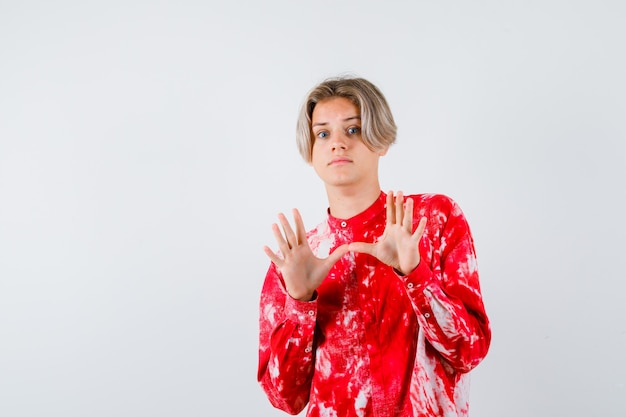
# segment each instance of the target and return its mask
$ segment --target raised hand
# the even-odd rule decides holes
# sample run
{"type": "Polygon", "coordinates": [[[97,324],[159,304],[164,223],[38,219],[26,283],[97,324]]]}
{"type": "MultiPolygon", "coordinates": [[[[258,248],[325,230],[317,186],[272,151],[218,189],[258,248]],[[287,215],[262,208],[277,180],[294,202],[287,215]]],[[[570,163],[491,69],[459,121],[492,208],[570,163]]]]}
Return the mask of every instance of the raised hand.
{"type": "Polygon", "coordinates": [[[386,264],[394,268],[402,274],[408,274],[416,268],[420,261],[419,242],[424,232],[427,219],[422,217],[415,231],[412,233],[414,203],[411,197],[404,202],[403,192],[398,192],[394,198],[393,191],[388,191],[386,205],[386,224],[384,234],[374,243],[354,242],[349,245],[350,251],[370,254],[386,264]]]}
{"type": "Polygon", "coordinates": [[[292,298],[303,301],[311,300],[315,291],[323,281],[332,267],[348,250],[349,245],[345,244],[337,248],[326,258],[322,259],[315,256],[312,251],[306,238],[306,231],[299,211],[294,208],[293,213],[295,228],[295,233],[284,214],[280,212],[278,216],[283,232],[277,224],[272,224],[272,229],[282,256],[272,251],[268,246],[264,246],[263,250],[280,271],[283,277],[287,291],[292,298]]]}

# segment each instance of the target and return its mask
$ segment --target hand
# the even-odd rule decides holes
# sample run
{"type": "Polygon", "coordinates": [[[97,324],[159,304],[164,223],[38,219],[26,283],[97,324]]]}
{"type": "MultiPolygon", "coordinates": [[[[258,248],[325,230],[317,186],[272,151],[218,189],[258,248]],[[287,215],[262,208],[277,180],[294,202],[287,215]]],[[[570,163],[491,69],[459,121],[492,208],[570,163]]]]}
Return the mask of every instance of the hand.
{"type": "Polygon", "coordinates": [[[410,198],[405,201],[402,192],[398,192],[394,199],[393,191],[388,191],[386,205],[386,224],[384,234],[374,243],[353,242],[349,246],[350,251],[369,254],[405,275],[413,271],[420,263],[419,242],[424,232],[427,220],[425,216],[421,218],[416,230],[412,232],[414,201],[410,198]]]}
{"type": "Polygon", "coordinates": [[[332,267],[348,250],[349,245],[345,244],[337,248],[325,259],[317,258],[313,253],[306,238],[306,232],[302,219],[298,210],[294,208],[293,212],[295,227],[295,234],[284,214],[279,213],[278,217],[283,230],[284,236],[277,224],[272,224],[272,229],[280,250],[282,257],[272,251],[268,246],[264,246],[264,251],[271,260],[279,269],[283,277],[287,291],[292,298],[303,301],[311,300],[315,291],[323,281],[332,267]]]}

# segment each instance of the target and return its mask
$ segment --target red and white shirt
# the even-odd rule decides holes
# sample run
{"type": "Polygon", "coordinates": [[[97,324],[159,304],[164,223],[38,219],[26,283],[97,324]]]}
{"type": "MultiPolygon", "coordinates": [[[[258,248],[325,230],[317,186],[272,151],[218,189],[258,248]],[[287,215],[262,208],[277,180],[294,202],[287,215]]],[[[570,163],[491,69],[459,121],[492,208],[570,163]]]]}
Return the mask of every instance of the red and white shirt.
{"type": "MultiPolygon", "coordinates": [[[[349,253],[337,262],[319,288],[313,301],[300,302],[287,295],[280,273],[274,264],[270,264],[260,298],[260,331],[258,379],[273,406],[295,415],[308,404],[307,417],[468,416],[469,371],[481,362],[489,348],[491,333],[480,290],[473,239],[464,215],[456,203],[444,195],[423,194],[410,196],[414,201],[413,231],[423,215],[428,218],[425,232],[420,242],[420,264],[407,276],[399,276],[393,269],[367,254],[349,253]]],[[[322,259],[341,244],[353,242],[373,242],[384,233],[386,196],[383,192],[376,202],[362,213],[345,220],[331,217],[306,234],[313,253],[322,259]]]]}

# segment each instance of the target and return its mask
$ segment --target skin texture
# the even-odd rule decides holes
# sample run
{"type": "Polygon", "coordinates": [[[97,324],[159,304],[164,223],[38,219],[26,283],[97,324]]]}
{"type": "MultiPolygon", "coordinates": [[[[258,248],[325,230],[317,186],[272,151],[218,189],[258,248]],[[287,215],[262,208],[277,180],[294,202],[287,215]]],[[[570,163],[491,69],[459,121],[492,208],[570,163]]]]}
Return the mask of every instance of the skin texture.
{"type": "MultiPolygon", "coordinates": [[[[293,298],[300,301],[307,301],[313,298],[316,290],[323,281],[334,264],[349,251],[370,254],[403,275],[408,274],[418,266],[420,259],[418,247],[426,225],[426,217],[422,218],[416,230],[412,233],[413,200],[409,198],[405,203],[402,192],[389,191],[387,195],[387,220],[384,234],[374,243],[353,242],[336,248],[327,258],[321,259],[314,255],[306,239],[306,231],[300,214],[297,209],[293,210],[294,228],[282,212],[278,216],[280,227],[273,223],[272,228],[280,253],[276,253],[267,246],[263,249],[282,274],[287,292],[293,298]]],[[[319,177],[324,182],[329,201],[330,211],[335,217],[350,218],[368,207],[381,193],[378,177],[378,159],[386,154],[387,148],[376,150],[369,149],[363,142],[361,136],[361,122],[358,108],[350,101],[341,97],[334,97],[317,103],[312,115],[312,130],[315,141],[313,145],[311,164],[319,177]]]]}

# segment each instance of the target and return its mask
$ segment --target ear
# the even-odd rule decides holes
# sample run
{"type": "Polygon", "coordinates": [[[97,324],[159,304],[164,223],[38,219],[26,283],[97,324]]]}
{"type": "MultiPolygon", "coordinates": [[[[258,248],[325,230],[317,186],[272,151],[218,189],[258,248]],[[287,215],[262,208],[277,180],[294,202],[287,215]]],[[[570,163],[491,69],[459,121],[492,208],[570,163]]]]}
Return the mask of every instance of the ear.
{"type": "Polygon", "coordinates": [[[376,151],[377,152],[379,156],[385,156],[388,151],[389,147],[387,146],[381,149],[376,151]]]}

